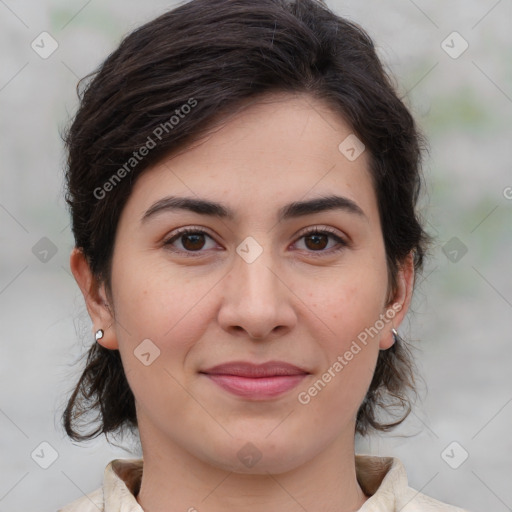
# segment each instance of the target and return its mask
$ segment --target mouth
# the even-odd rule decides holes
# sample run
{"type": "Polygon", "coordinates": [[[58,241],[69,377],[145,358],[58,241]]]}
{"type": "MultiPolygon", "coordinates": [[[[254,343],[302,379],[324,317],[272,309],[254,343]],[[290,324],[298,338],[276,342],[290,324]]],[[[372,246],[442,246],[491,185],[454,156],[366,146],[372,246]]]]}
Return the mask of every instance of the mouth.
{"type": "Polygon", "coordinates": [[[247,399],[258,400],[264,400],[277,397],[296,387],[310,372],[300,367],[279,361],[272,361],[262,364],[256,364],[245,362],[238,361],[219,365],[200,372],[221,388],[233,394],[247,399]]]}

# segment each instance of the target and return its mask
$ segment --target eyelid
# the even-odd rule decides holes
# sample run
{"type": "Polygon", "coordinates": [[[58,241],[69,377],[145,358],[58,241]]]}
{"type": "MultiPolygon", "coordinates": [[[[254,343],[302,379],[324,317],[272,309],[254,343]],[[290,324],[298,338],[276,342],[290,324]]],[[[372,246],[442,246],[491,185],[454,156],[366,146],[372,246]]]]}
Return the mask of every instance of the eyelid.
{"type": "Polygon", "coordinates": [[[209,229],[203,226],[188,225],[178,228],[174,229],[171,233],[167,234],[164,238],[164,243],[166,243],[182,234],[186,234],[191,232],[196,233],[198,232],[203,233],[214,239],[214,236],[209,229]]]}
{"type": "Polygon", "coordinates": [[[301,237],[311,233],[315,233],[320,232],[318,233],[326,232],[335,236],[339,238],[348,243],[343,234],[338,230],[334,228],[327,226],[318,225],[314,225],[303,229],[298,232],[296,236],[301,237]]]}

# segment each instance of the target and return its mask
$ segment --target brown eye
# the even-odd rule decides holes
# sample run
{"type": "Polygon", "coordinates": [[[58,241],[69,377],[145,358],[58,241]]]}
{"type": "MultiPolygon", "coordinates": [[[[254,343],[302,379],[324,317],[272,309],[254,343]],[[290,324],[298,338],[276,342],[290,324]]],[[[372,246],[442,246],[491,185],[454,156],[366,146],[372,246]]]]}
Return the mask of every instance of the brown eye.
{"type": "Polygon", "coordinates": [[[321,234],[312,234],[304,237],[305,239],[305,244],[308,249],[315,250],[320,250],[324,249],[328,244],[329,235],[321,234]]]}
{"type": "Polygon", "coordinates": [[[204,234],[186,234],[181,236],[182,242],[183,247],[187,250],[194,251],[202,249],[205,244],[205,238],[204,234]]]}
{"type": "Polygon", "coordinates": [[[194,252],[200,254],[205,253],[207,249],[213,249],[216,245],[212,237],[205,232],[201,230],[190,228],[186,228],[176,232],[171,238],[164,242],[164,245],[173,251],[185,254],[194,252]]]}
{"type": "Polygon", "coordinates": [[[347,247],[348,243],[335,232],[327,228],[316,228],[302,234],[296,243],[296,247],[310,253],[318,253],[318,256],[331,254],[347,247]]]}

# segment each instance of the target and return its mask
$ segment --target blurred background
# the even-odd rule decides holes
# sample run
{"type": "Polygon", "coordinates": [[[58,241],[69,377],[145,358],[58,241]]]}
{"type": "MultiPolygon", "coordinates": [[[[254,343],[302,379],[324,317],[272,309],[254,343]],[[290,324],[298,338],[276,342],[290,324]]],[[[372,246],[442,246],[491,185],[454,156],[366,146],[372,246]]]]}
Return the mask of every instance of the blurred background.
{"type": "MultiPolygon", "coordinates": [[[[475,511],[512,511],[512,282],[512,0],[380,0],[326,0],[335,12],[361,24],[375,40],[380,55],[397,78],[398,88],[430,141],[430,153],[424,165],[428,188],[423,204],[429,231],[437,238],[424,274],[420,277],[411,313],[400,331],[412,343],[423,380],[421,399],[405,424],[393,433],[357,441],[358,452],[400,457],[408,472],[410,485],[433,497],[475,511]]],[[[33,2],[0,1],[0,127],[0,337],[0,511],[49,512],[101,486],[105,463],[116,457],[131,457],[131,452],[99,440],[78,446],[67,439],[59,422],[65,400],[78,375],[77,359],[93,340],[83,300],[69,270],[68,261],[73,242],[63,195],[64,154],[60,134],[77,108],[76,81],[96,68],[128,32],[178,3],[160,0],[136,1],[61,0],[33,2]]]]}

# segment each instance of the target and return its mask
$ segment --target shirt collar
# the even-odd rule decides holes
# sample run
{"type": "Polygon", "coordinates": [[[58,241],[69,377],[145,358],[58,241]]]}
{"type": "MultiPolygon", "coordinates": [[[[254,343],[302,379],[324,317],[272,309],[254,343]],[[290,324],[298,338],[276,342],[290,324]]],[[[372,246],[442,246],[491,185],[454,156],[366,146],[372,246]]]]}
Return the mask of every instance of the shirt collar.
{"type": "Polygon", "coordinates": [[[403,496],[406,492],[408,488],[408,482],[406,472],[404,466],[397,458],[387,457],[364,456],[356,455],[356,473],[359,484],[367,496],[370,496],[360,509],[359,512],[372,512],[393,511],[398,509],[397,498],[403,496]]]}
{"type": "Polygon", "coordinates": [[[139,491],[142,477],[143,463],[143,459],[116,459],[109,463],[106,468],[104,474],[104,483],[103,487],[104,495],[104,512],[144,512],[142,508],[138,503],[135,497],[139,491]]]}

